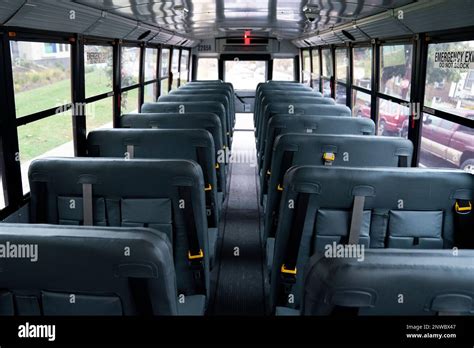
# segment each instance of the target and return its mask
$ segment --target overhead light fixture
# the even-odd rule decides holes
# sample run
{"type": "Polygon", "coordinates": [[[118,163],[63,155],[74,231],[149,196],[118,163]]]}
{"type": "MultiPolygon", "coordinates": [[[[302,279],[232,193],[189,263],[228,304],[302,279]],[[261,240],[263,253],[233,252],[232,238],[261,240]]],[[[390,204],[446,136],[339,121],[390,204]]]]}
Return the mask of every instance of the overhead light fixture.
{"type": "Polygon", "coordinates": [[[309,22],[313,22],[318,18],[321,11],[318,5],[314,4],[311,4],[310,0],[302,9],[305,16],[309,22]]]}
{"type": "Polygon", "coordinates": [[[140,41],[144,39],[149,35],[150,35],[151,31],[152,30],[147,30],[138,37],[137,40],[140,41]]]}
{"type": "Polygon", "coordinates": [[[180,5],[176,5],[172,8],[176,11],[182,11],[184,15],[185,14],[186,14],[190,11],[182,4],[180,5]]]}
{"type": "Polygon", "coordinates": [[[341,32],[345,37],[351,41],[356,41],[355,37],[350,33],[345,30],[341,30],[341,32]]]}

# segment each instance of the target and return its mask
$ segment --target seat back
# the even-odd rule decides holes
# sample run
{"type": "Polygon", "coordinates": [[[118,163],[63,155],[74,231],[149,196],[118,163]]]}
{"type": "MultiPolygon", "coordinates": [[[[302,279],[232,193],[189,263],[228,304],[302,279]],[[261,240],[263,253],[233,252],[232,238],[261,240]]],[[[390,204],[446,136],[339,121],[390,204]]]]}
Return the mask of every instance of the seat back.
{"type": "Polygon", "coordinates": [[[341,105],[308,104],[300,103],[282,102],[284,103],[273,103],[266,106],[262,117],[263,121],[259,133],[257,129],[257,152],[259,157],[263,155],[265,149],[263,143],[267,133],[268,123],[274,115],[278,114],[297,115],[333,116],[351,116],[351,110],[347,106],[341,105]]]}
{"type": "Polygon", "coordinates": [[[173,94],[163,96],[159,97],[158,102],[191,102],[212,101],[221,103],[224,107],[226,112],[225,122],[226,120],[226,127],[232,138],[233,131],[233,125],[228,97],[224,95],[215,94],[211,95],[207,94],[197,94],[193,95],[185,94],[187,95],[173,94]]]}
{"type": "Polygon", "coordinates": [[[177,275],[178,292],[186,295],[200,293],[201,285],[196,279],[188,261],[188,252],[192,248],[190,236],[196,240],[204,254],[203,262],[206,294],[209,288],[209,248],[204,189],[204,182],[201,167],[193,161],[181,160],[154,160],[138,159],[132,160],[105,158],[46,158],[33,161],[29,168],[29,177],[31,193],[30,221],[34,223],[44,223],[70,225],[78,225],[87,224],[101,226],[126,227],[148,227],[157,229],[166,234],[173,245],[174,263],[177,275]]]}
{"type": "Polygon", "coordinates": [[[278,218],[278,211],[281,201],[281,192],[285,173],[293,166],[312,165],[318,166],[330,165],[334,167],[404,167],[411,166],[413,151],[413,145],[410,141],[403,138],[391,137],[352,135],[297,134],[289,133],[278,136],[275,141],[270,170],[271,175],[267,176],[268,192],[266,205],[264,237],[275,237],[278,218]],[[332,159],[325,161],[325,157],[332,159]]]}
{"type": "MultiPolygon", "coordinates": [[[[474,193],[474,176],[459,170],[438,170],[415,168],[368,168],[313,166],[294,166],[285,174],[284,189],[279,214],[279,222],[276,236],[271,278],[271,303],[275,304],[278,290],[281,286],[280,268],[288,255],[289,237],[297,235],[302,237],[293,240],[297,245],[297,259],[296,268],[301,271],[311,255],[319,251],[325,251],[328,245],[347,244],[351,223],[351,213],[357,197],[365,197],[361,207],[361,216],[357,217],[359,244],[369,248],[434,249],[451,248],[456,245],[456,233],[461,233],[455,222],[459,216],[454,209],[458,200],[472,200],[474,193]],[[282,203],[292,201],[298,208],[293,210],[291,205],[282,203]]],[[[299,307],[299,297],[301,293],[303,276],[297,276],[292,292],[295,296],[295,306],[299,307]]],[[[472,223],[467,230],[474,230],[472,223]]]]}
{"type": "Polygon", "coordinates": [[[318,253],[311,258],[305,272],[304,299],[302,303],[302,315],[329,315],[343,312],[360,315],[474,315],[474,262],[474,250],[460,250],[457,256],[453,257],[453,252],[448,250],[398,250],[364,250],[363,261],[354,257],[324,257],[324,253],[318,253]]]}
{"type": "Polygon", "coordinates": [[[144,103],[141,110],[142,113],[175,113],[183,115],[187,115],[189,113],[213,113],[217,115],[221,122],[221,126],[223,137],[224,145],[230,148],[231,137],[228,133],[227,127],[226,112],[223,104],[219,102],[212,102],[203,101],[199,102],[170,102],[148,103],[144,103]]]}
{"type": "MultiPolygon", "coordinates": [[[[289,133],[318,134],[338,134],[371,135],[375,134],[375,125],[373,121],[367,118],[342,117],[303,115],[297,117],[285,115],[274,115],[268,123],[266,137],[263,144],[264,150],[263,155],[258,160],[260,164],[261,172],[261,177],[270,170],[272,153],[274,145],[274,141],[277,136],[289,133]]],[[[267,189],[261,186],[262,190],[265,189],[264,194],[267,189]]]]}
{"type": "Polygon", "coordinates": [[[168,95],[198,95],[202,94],[209,95],[221,95],[225,97],[229,106],[231,119],[233,123],[232,124],[232,128],[234,127],[235,119],[235,105],[234,100],[230,92],[226,89],[219,89],[208,87],[204,88],[198,89],[193,88],[191,89],[185,89],[181,88],[173,90],[168,95]]]}
{"type": "MultiPolygon", "coordinates": [[[[226,156],[221,156],[225,151],[223,140],[221,121],[218,116],[212,113],[191,113],[184,115],[172,113],[168,114],[164,113],[152,113],[148,114],[125,114],[120,119],[120,128],[143,128],[170,129],[202,129],[206,130],[212,134],[215,150],[215,157],[220,165],[217,169],[217,177],[219,182],[218,187],[226,188],[226,171],[225,167],[228,165],[226,156]],[[222,158],[224,161],[225,165],[222,165],[222,158]]],[[[225,194],[225,190],[221,191],[225,194]]]]}
{"type": "Polygon", "coordinates": [[[219,219],[217,192],[219,188],[216,170],[215,150],[212,136],[208,131],[201,129],[188,130],[170,129],[104,129],[90,132],[87,139],[88,157],[125,157],[129,159],[182,159],[195,161],[200,165],[204,176],[205,186],[210,189],[206,191],[206,205],[208,220],[208,227],[217,227],[219,219]]]}
{"type": "Polygon", "coordinates": [[[177,292],[172,247],[166,235],[155,230],[143,228],[90,227],[22,224],[0,224],[0,245],[9,245],[23,251],[15,257],[0,258],[0,266],[1,272],[0,283],[0,315],[24,315],[28,316],[45,315],[171,315],[177,315],[177,292]]]}
{"type": "MultiPolygon", "coordinates": [[[[289,90],[274,90],[264,91],[261,95],[261,97],[258,104],[255,105],[254,121],[260,118],[260,114],[262,109],[261,105],[263,101],[266,97],[322,97],[322,94],[320,92],[304,90],[297,90],[295,91],[290,88],[289,90]]],[[[255,122],[256,125],[259,122],[255,122]]]]}
{"type": "MultiPolygon", "coordinates": [[[[262,98],[261,106],[261,110],[266,110],[268,105],[271,105],[277,103],[287,103],[288,107],[287,109],[287,113],[292,113],[295,105],[298,104],[305,104],[328,105],[335,105],[335,101],[331,98],[318,97],[314,96],[296,96],[289,94],[291,95],[285,96],[278,95],[274,96],[266,96],[262,98]]],[[[260,132],[265,131],[261,127],[267,127],[268,119],[271,116],[267,113],[263,112],[258,118],[257,129],[257,137],[259,136],[260,132]]]]}

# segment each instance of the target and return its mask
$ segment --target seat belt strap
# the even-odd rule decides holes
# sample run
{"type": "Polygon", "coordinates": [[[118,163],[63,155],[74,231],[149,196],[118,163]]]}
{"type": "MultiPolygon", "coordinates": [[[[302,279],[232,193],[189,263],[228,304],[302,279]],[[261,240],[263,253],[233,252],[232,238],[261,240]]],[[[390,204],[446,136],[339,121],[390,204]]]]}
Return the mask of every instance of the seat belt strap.
{"type": "Polygon", "coordinates": [[[284,176],[289,168],[292,166],[293,162],[294,152],[292,151],[286,151],[283,153],[281,165],[281,170],[278,174],[278,184],[276,188],[276,197],[275,201],[276,203],[274,209],[272,213],[272,224],[270,232],[269,237],[274,237],[276,233],[276,228],[278,224],[279,216],[279,209],[283,188],[283,182],[284,176]]]}
{"type": "Polygon", "coordinates": [[[310,195],[309,193],[299,193],[296,199],[294,216],[292,222],[289,237],[283,258],[282,257],[283,262],[280,268],[280,282],[278,300],[278,304],[285,305],[287,304],[288,296],[291,291],[292,287],[296,282],[297,272],[297,263],[300,245],[305,223],[310,195]]]}
{"type": "Polygon", "coordinates": [[[211,181],[212,175],[208,172],[206,164],[206,148],[202,147],[196,147],[196,154],[198,163],[201,167],[205,183],[205,189],[206,213],[209,227],[217,227],[215,221],[215,208],[216,206],[214,201],[213,190],[211,181]]]}
{"type": "Polygon", "coordinates": [[[184,204],[183,212],[185,221],[188,246],[188,251],[187,258],[195,280],[197,293],[205,293],[205,277],[203,261],[204,261],[204,253],[202,248],[200,247],[197,232],[193,207],[192,200],[192,188],[188,186],[180,186],[178,189],[179,197],[183,200],[184,204]]]}
{"type": "Polygon", "coordinates": [[[134,149],[135,149],[134,145],[129,144],[128,146],[127,144],[127,158],[129,159],[133,159],[135,157],[134,153],[134,149]]]}
{"type": "Polygon", "coordinates": [[[93,226],[93,201],[92,184],[87,183],[83,183],[82,185],[83,197],[83,225],[86,226],[93,226]]]}
{"type": "Polygon", "coordinates": [[[398,158],[398,167],[408,167],[408,156],[404,155],[399,155],[398,158]]]}
{"type": "Polygon", "coordinates": [[[351,222],[348,241],[348,244],[359,244],[359,242],[363,220],[363,216],[365,200],[365,196],[355,196],[353,205],[351,222]]]}

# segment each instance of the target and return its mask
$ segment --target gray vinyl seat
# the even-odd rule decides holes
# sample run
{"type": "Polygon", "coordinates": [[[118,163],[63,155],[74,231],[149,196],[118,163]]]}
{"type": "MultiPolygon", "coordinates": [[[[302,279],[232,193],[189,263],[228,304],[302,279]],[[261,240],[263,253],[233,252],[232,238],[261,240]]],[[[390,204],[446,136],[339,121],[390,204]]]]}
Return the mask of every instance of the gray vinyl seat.
{"type": "Polygon", "coordinates": [[[85,225],[123,227],[147,227],[156,229],[166,234],[173,246],[174,264],[177,276],[177,289],[180,294],[191,295],[201,294],[209,298],[209,270],[210,258],[209,233],[207,224],[204,189],[204,181],[201,168],[196,162],[184,160],[152,160],[140,159],[130,160],[110,158],[46,158],[33,161],[29,168],[29,179],[31,191],[30,222],[66,225],[85,225]]]}
{"type": "Polygon", "coordinates": [[[268,191],[267,178],[271,165],[272,154],[274,146],[274,141],[277,136],[289,133],[316,134],[322,134],[371,135],[375,134],[375,124],[371,119],[365,118],[343,117],[300,115],[297,117],[286,115],[274,115],[268,123],[263,156],[262,158],[263,164],[261,168],[259,179],[260,179],[260,203],[263,204],[264,198],[268,191]]]}
{"type": "Polygon", "coordinates": [[[322,252],[312,256],[305,270],[304,291],[301,311],[303,315],[335,315],[339,314],[358,315],[474,315],[474,250],[459,250],[455,257],[452,250],[377,250],[373,249],[364,251],[364,262],[358,262],[356,258],[326,258],[322,252]]]}
{"type": "Polygon", "coordinates": [[[232,124],[231,131],[235,124],[235,103],[234,99],[232,95],[228,89],[218,89],[204,86],[207,88],[198,88],[200,89],[192,88],[187,89],[181,88],[175,89],[170,92],[169,95],[198,95],[202,94],[209,95],[220,95],[225,96],[228,102],[232,124]]]}
{"type": "Polygon", "coordinates": [[[213,95],[205,94],[199,93],[201,94],[188,94],[184,95],[178,94],[170,94],[163,96],[159,97],[158,102],[195,102],[208,101],[219,102],[224,106],[226,113],[225,121],[228,134],[227,134],[231,139],[233,135],[233,127],[230,107],[228,97],[224,95],[214,94],[213,95]]]}
{"type": "Polygon", "coordinates": [[[287,90],[271,90],[263,92],[259,101],[255,105],[255,113],[254,115],[255,125],[257,125],[260,118],[260,113],[262,109],[262,104],[266,98],[270,97],[275,98],[273,97],[285,98],[292,97],[296,98],[303,97],[322,97],[322,94],[320,92],[304,90],[294,91],[291,89],[287,90]]]}
{"type": "Polygon", "coordinates": [[[223,155],[226,151],[223,145],[223,139],[221,122],[218,116],[212,113],[190,113],[185,115],[173,113],[147,113],[143,114],[140,113],[136,114],[125,114],[120,119],[120,128],[143,128],[172,129],[204,129],[212,134],[215,148],[215,156],[219,165],[217,169],[218,191],[224,198],[226,193],[226,169],[228,166],[227,156],[223,155]]]}
{"type": "MultiPolygon", "coordinates": [[[[221,210],[222,197],[218,198],[215,151],[212,135],[205,129],[192,129],[188,130],[178,129],[103,129],[90,132],[87,138],[88,157],[111,157],[133,159],[182,159],[195,161],[200,165],[204,175],[208,227],[217,229],[221,210]]],[[[215,244],[215,240],[210,240],[211,246],[215,244]]],[[[211,247],[211,253],[215,249],[211,247]]]]}
{"type": "Polygon", "coordinates": [[[212,102],[202,101],[200,102],[170,102],[148,103],[143,103],[141,111],[143,113],[177,113],[185,116],[191,113],[213,113],[217,115],[221,122],[222,131],[224,146],[230,149],[231,147],[231,137],[228,135],[226,117],[226,112],[223,104],[218,102],[212,102]]]}
{"type": "MultiPolygon", "coordinates": [[[[336,105],[334,99],[330,98],[319,97],[313,96],[302,96],[298,95],[296,96],[289,94],[291,95],[285,96],[278,95],[274,96],[267,96],[263,97],[261,104],[261,108],[262,112],[257,121],[257,139],[260,140],[259,135],[264,132],[263,127],[267,127],[269,115],[266,111],[268,106],[275,104],[280,104],[285,103],[292,106],[303,104],[330,105],[336,105]]],[[[289,105],[286,107],[286,113],[291,113],[289,105]]]]}
{"type": "Polygon", "coordinates": [[[193,81],[176,90],[177,91],[195,90],[196,91],[208,89],[212,89],[218,91],[226,91],[228,97],[231,104],[231,109],[234,110],[233,119],[233,127],[235,124],[235,101],[234,97],[235,95],[232,83],[213,81],[193,81]]]}
{"type": "Polygon", "coordinates": [[[307,104],[299,103],[295,104],[291,103],[272,103],[265,108],[264,114],[262,117],[265,121],[265,126],[261,127],[261,132],[257,135],[258,139],[257,148],[257,158],[259,169],[260,169],[263,163],[263,156],[265,149],[264,139],[266,139],[267,129],[268,123],[274,115],[281,114],[292,115],[296,117],[299,115],[331,116],[352,116],[350,108],[343,105],[335,105],[307,104]]]}
{"type": "Polygon", "coordinates": [[[4,245],[8,243],[23,248],[25,258],[0,258],[1,275],[0,283],[0,315],[5,316],[73,316],[94,315],[105,316],[138,315],[204,315],[206,302],[204,295],[188,295],[184,301],[179,301],[179,293],[176,287],[176,276],[173,264],[173,250],[168,238],[164,233],[152,229],[107,227],[43,225],[29,224],[0,224],[0,244],[4,245]]]}
{"type": "Polygon", "coordinates": [[[270,175],[268,181],[268,193],[265,206],[263,241],[267,243],[267,263],[271,268],[275,239],[275,235],[279,219],[279,210],[283,188],[283,179],[287,170],[293,166],[309,165],[320,166],[328,165],[336,167],[406,167],[411,166],[413,151],[413,145],[410,140],[394,137],[389,137],[354,135],[297,134],[289,133],[276,137],[271,164],[270,175]],[[325,160],[324,156],[334,157],[330,160],[325,160]]]}
{"type": "Polygon", "coordinates": [[[448,249],[458,245],[464,233],[474,230],[472,217],[465,231],[460,228],[459,219],[465,218],[465,214],[456,211],[456,206],[468,200],[472,202],[474,195],[474,176],[461,170],[449,170],[413,168],[364,168],[316,166],[294,166],[285,175],[282,202],[294,202],[294,204],[281,204],[279,214],[280,218],[276,235],[273,264],[271,273],[270,296],[271,309],[275,306],[291,307],[299,309],[303,282],[302,272],[309,258],[317,252],[326,252],[329,248],[350,243],[368,248],[415,249],[448,249]],[[287,291],[295,296],[292,304],[287,303],[287,291]],[[285,291],[281,291],[288,285],[288,280],[292,281],[285,291]]]}
{"type": "MultiPolygon", "coordinates": [[[[293,92],[300,91],[313,92],[313,89],[307,86],[300,84],[268,84],[264,83],[257,87],[256,91],[255,104],[257,107],[257,111],[259,115],[262,111],[258,109],[259,105],[260,104],[264,94],[267,92],[271,93],[274,92],[282,92],[289,91],[293,92]]],[[[254,122],[256,115],[254,112],[254,122]]]]}

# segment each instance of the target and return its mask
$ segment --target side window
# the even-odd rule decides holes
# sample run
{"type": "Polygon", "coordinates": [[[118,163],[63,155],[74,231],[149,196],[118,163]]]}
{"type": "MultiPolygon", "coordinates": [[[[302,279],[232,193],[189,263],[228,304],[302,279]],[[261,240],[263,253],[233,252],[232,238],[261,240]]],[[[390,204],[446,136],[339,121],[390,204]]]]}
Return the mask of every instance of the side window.
{"type": "Polygon", "coordinates": [[[170,49],[164,48],[161,50],[160,65],[160,89],[161,95],[165,95],[168,94],[169,86],[169,73],[170,53],[170,49]]]}
{"type": "Polygon", "coordinates": [[[310,51],[307,49],[302,51],[302,71],[303,83],[309,85],[310,83],[311,74],[311,70],[310,51]]]}
{"type": "Polygon", "coordinates": [[[412,61],[412,45],[407,45],[400,44],[396,45],[385,45],[380,48],[380,57],[381,61],[380,66],[380,82],[379,92],[405,100],[409,100],[411,87],[412,61]]]}
{"type": "Polygon", "coordinates": [[[292,58],[280,59],[282,58],[276,58],[274,59],[273,60],[273,80],[290,81],[294,81],[294,59],[292,58]]]}
{"type": "Polygon", "coordinates": [[[66,43],[52,43],[21,41],[11,41],[10,46],[12,58],[13,79],[15,96],[16,113],[17,119],[43,111],[49,111],[49,114],[44,115],[38,120],[24,124],[18,127],[19,153],[24,194],[29,192],[28,169],[32,160],[46,156],[54,156],[69,157],[74,155],[72,125],[72,114],[67,105],[71,103],[71,67],[70,46],[66,43]]]}
{"type": "MultiPolygon", "coordinates": [[[[113,88],[112,86],[113,76],[113,47],[104,45],[85,45],[84,50],[85,72],[85,77],[86,97],[90,97],[111,92],[113,88]]],[[[86,115],[87,119],[86,124],[88,132],[95,129],[105,127],[109,128],[112,127],[113,113],[113,106],[112,97],[107,97],[86,105],[86,115]]]]}
{"type": "Polygon", "coordinates": [[[197,80],[217,80],[218,78],[218,59],[216,58],[200,58],[198,59],[197,68],[197,80]]]}

